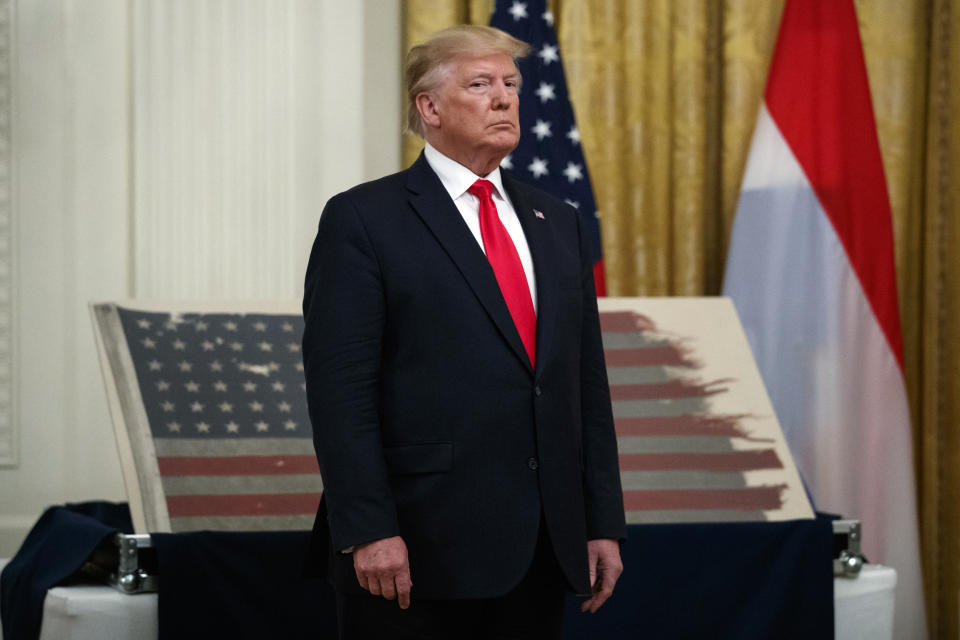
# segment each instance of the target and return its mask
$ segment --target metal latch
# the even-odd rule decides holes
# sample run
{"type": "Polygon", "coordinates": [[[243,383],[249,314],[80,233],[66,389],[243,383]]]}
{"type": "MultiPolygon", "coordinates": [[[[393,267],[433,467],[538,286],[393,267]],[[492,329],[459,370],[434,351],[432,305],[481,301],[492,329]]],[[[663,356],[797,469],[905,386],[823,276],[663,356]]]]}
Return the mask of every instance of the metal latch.
{"type": "Polygon", "coordinates": [[[834,558],[833,562],[834,576],[849,578],[857,577],[865,561],[861,551],[861,541],[862,537],[860,520],[836,520],[832,522],[834,537],[834,558]]]}

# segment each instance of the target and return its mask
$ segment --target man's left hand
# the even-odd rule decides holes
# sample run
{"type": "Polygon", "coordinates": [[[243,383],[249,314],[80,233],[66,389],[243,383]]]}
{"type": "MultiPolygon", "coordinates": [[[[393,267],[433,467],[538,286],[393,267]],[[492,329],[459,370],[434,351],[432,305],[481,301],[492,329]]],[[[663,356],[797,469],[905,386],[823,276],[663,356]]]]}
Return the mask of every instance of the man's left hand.
{"type": "Polygon", "coordinates": [[[588,550],[589,572],[592,591],[593,596],[582,604],[581,611],[595,613],[600,607],[612,594],[615,585],[623,569],[618,541],[611,539],[598,539],[588,541],[588,550]]]}

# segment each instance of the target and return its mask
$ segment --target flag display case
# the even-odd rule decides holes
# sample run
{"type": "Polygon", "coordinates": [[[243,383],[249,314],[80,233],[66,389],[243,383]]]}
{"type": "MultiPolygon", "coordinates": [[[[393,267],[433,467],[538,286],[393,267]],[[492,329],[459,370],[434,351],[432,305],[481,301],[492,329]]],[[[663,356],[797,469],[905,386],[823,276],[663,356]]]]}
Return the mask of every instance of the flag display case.
{"type": "MultiPolygon", "coordinates": [[[[129,302],[92,305],[91,309],[124,478],[136,532],[310,530],[322,489],[308,418],[300,345],[303,323],[296,302],[199,304],[129,302]]],[[[601,298],[600,318],[618,442],[628,524],[812,520],[813,513],[731,303],[725,298],[601,298]]]]}

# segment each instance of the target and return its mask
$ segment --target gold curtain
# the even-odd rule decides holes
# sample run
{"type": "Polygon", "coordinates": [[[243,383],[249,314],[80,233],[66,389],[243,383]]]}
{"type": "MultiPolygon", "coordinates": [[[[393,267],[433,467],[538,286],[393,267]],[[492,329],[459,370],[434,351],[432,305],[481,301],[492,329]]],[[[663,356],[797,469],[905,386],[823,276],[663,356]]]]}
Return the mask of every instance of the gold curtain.
{"type": "MultiPolygon", "coordinates": [[[[750,142],[785,0],[554,0],[548,3],[554,15],[564,64],[601,217],[608,290],[611,295],[716,295],[720,290],[728,239],[750,142]]],[[[898,284],[904,335],[907,384],[912,410],[928,620],[931,638],[957,638],[960,633],[960,260],[960,216],[953,199],[953,185],[960,184],[960,98],[960,13],[948,0],[855,0],[864,48],[893,214],[898,284]]],[[[488,24],[494,0],[405,0],[405,45],[415,44],[434,31],[456,23],[488,24]]],[[[423,144],[410,137],[404,143],[406,162],[412,161],[423,144]]]]}

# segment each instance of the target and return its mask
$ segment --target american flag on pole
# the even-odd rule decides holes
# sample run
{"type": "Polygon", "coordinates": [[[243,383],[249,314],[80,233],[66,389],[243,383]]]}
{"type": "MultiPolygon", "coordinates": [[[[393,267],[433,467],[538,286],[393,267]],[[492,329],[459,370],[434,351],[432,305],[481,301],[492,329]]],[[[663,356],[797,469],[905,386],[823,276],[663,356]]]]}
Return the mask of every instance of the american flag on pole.
{"type": "Polygon", "coordinates": [[[135,522],[140,515],[138,531],[310,529],[320,497],[321,485],[306,405],[300,342],[304,323],[300,314],[156,311],[97,304],[93,309],[115,421],[125,426],[117,432],[128,490],[132,480],[139,490],[129,491],[135,522]],[[139,495],[143,504],[133,504],[139,495]]]}
{"type": "Polygon", "coordinates": [[[531,45],[534,53],[517,63],[523,80],[520,96],[520,116],[521,136],[519,146],[500,164],[523,181],[535,185],[560,198],[578,209],[583,219],[585,229],[589,230],[597,295],[606,296],[600,228],[597,209],[572,105],[569,98],[552,16],[544,0],[497,0],[490,24],[531,45]]]}

